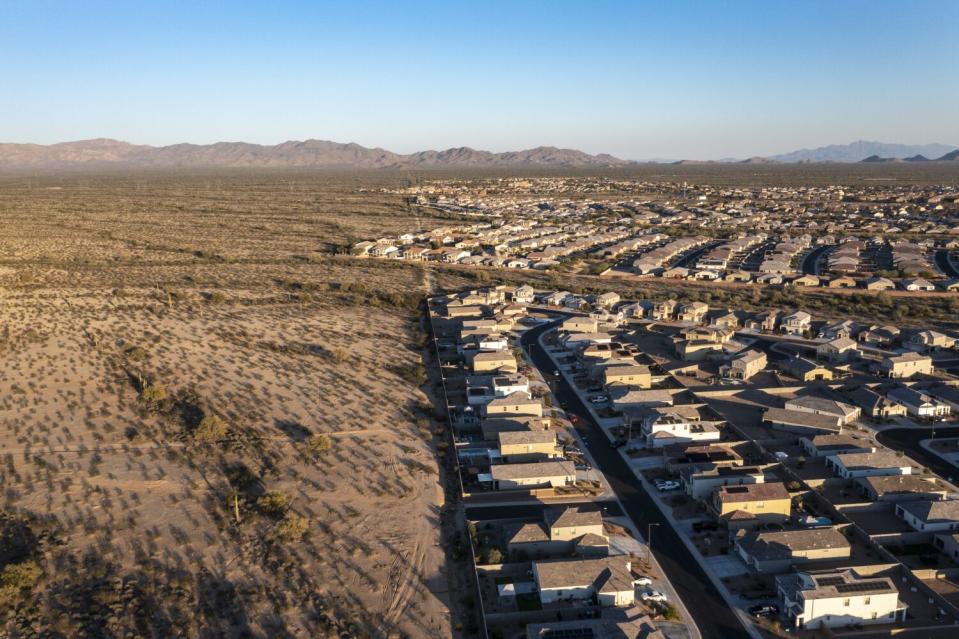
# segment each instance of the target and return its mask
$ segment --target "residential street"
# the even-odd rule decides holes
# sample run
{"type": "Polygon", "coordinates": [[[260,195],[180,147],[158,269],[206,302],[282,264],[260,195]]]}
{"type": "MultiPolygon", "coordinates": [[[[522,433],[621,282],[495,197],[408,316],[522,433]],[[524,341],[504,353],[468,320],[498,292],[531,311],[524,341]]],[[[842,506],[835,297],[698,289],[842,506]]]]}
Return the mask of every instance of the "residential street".
{"type": "MultiPolygon", "coordinates": [[[[704,639],[746,639],[749,635],[681,539],[676,536],[665,517],[617,451],[611,448],[606,437],[592,419],[587,409],[565,379],[561,377],[555,381],[554,392],[560,402],[568,406],[567,413],[575,414],[578,418],[575,428],[638,530],[645,534],[649,524],[653,525],[651,548],[661,566],[692,616],[704,639]]],[[[521,344],[530,355],[532,361],[548,380],[556,369],[551,359],[538,343],[539,336],[555,326],[556,321],[530,329],[521,337],[521,344]]]]}

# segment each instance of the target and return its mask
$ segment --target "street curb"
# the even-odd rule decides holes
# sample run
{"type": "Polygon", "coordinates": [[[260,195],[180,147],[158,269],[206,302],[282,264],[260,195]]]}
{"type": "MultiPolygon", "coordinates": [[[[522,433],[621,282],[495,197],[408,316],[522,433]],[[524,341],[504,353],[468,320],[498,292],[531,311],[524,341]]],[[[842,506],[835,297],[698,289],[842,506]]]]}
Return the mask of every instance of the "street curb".
{"type": "MultiPolygon", "coordinates": [[[[695,620],[673,586],[667,574],[662,568],[655,556],[651,551],[647,540],[640,534],[631,518],[625,514],[626,510],[613,490],[612,494],[629,523],[632,531],[637,537],[643,539],[647,555],[669,586],[670,593],[676,602],[687,622],[686,626],[690,631],[691,639],[702,639],[701,632],[695,620]]],[[[537,340],[537,344],[547,355],[560,373],[573,388],[575,388],[565,371],[562,370],[550,352],[543,343],[542,339],[550,331],[545,331],[537,340]]],[[[587,409],[593,417],[592,407],[586,405],[587,409]]],[[[762,639],[758,635],[753,639],[762,639]]]]}

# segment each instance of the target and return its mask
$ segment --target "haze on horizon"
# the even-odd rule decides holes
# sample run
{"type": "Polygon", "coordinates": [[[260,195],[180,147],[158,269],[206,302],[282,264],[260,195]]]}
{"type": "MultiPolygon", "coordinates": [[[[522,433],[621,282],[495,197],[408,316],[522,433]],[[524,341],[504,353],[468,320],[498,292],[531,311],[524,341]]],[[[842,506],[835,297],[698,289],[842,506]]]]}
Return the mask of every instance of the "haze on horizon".
{"type": "Polygon", "coordinates": [[[0,142],[51,143],[102,136],[151,145],[237,141],[272,144],[292,139],[318,138],[381,147],[400,153],[465,146],[497,152],[550,145],[633,159],[750,157],[863,139],[912,144],[959,142],[959,86],[953,80],[959,45],[954,33],[959,20],[959,4],[946,1],[888,2],[720,3],[528,2],[309,3],[292,1],[243,3],[78,3],[51,1],[4,5],[0,21],[6,99],[0,102],[0,142]]]}

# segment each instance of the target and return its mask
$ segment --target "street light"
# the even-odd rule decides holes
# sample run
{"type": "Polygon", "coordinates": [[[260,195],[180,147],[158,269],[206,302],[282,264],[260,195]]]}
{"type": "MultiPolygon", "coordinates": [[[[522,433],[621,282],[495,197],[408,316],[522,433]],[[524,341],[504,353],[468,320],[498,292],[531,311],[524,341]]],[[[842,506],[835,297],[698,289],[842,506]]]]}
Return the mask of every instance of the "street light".
{"type": "Polygon", "coordinates": [[[651,531],[654,526],[657,527],[661,524],[651,522],[647,524],[647,546],[646,561],[646,565],[647,571],[651,566],[651,531]]]}

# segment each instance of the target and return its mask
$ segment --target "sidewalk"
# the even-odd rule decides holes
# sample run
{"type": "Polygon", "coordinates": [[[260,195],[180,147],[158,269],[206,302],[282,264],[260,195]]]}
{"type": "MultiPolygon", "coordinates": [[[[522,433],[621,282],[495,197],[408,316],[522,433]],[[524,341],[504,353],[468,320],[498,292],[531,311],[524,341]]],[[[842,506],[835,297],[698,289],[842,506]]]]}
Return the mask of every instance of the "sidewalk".
{"type": "MultiPolygon", "coordinates": [[[[701,633],[688,610],[671,583],[666,573],[662,568],[656,558],[649,550],[644,538],[636,528],[630,517],[624,516],[621,521],[630,531],[634,538],[644,551],[644,559],[654,565],[657,572],[663,576],[664,590],[668,600],[675,603],[676,607],[680,612],[690,633],[690,639],[701,639],[701,633]]],[[[577,388],[566,371],[562,370],[555,358],[553,351],[546,346],[540,336],[538,344],[554,363],[573,388],[577,388]]],[[[586,402],[591,418],[598,420],[591,406],[586,402]]],[[[580,442],[585,456],[589,449],[580,442]]],[[[588,458],[595,469],[595,461],[590,454],[588,458]]],[[[620,507],[625,513],[625,509],[620,502],[620,507]]],[[[615,499],[619,502],[618,497],[614,494],[615,499]]],[[[539,370],[530,362],[534,369],[539,370]]],[[[529,355],[524,352],[524,358],[529,355]]],[[[755,639],[761,639],[757,635],[755,639]]],[[[604,434],[608,435],[604,429],[604,434]]]]}

